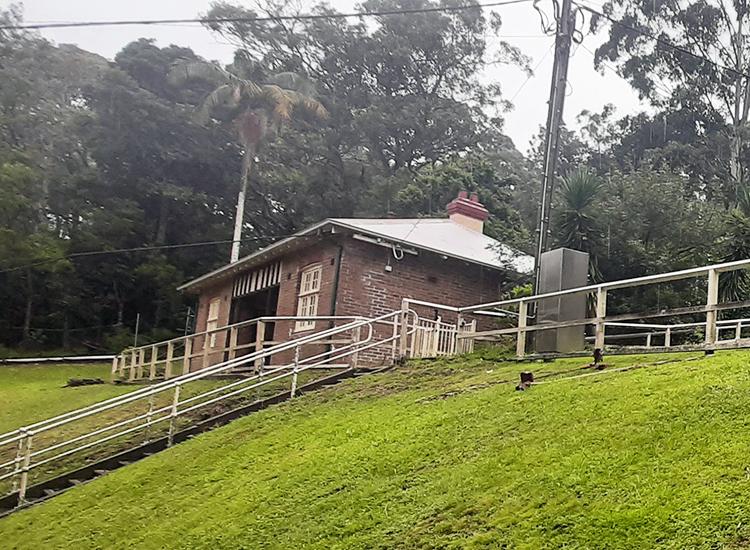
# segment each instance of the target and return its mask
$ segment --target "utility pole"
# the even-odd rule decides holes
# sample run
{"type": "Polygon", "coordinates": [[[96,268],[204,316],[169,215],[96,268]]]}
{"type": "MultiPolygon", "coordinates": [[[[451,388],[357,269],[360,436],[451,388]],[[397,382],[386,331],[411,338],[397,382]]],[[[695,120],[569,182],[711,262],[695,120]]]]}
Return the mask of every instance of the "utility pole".
{"type": "Polygon", "coordinates": [[[566,89],[569,57],[573,31],[575,26],[575,19],[572,13],[572,0],[562,0],[560,12],[556,19],[556,31],[555,54],[553,67],[544,144],[543,171],[541,195],[538,212],[537,243],[535,254],[534,293],[538,292],[540,281],[540,261],[542,253],[547,250],[550,233],[550,218],[551,204],[554,188],[554,180],[558,156],[560,132],[566,89]]]}

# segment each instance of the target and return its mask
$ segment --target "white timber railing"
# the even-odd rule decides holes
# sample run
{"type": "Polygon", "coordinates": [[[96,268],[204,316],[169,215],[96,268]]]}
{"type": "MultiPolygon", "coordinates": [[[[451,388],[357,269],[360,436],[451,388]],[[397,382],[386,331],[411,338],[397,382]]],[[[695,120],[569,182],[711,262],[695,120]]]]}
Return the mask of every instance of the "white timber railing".
{"type": "MultiPolygon", "coordinates": [[[[605,350],[606,327],[626,326],[641,329],[648,345],[652,346],[651,338],[656,334],[662,334],[666,340],[666,347],[675,347],[671,339],[673,335],[686,330],[702,329],[703,342],[690,347],[709,351],[724,348],[750,347],[750,338],[742,338],[742,328],[750,324],[750,320],[741,318],[719,319],[720,312],[750,308],[750,300],[745,300],[721,303],[719,299],[719,281],[721,275],[733,271],[750,269],[750,259],[746,259],[665,273],[602,283],[553,292],[460,307],[414,299],[404,299],[402,310],[409,310],[415,307],[422,307],[456,316],[460,326],[468,317],[490,319],[505,318],[506,324],[512,319],[512,326],[482,328],[471,332],[457,335],[458,340],[490,340],[505,336],[514,337],[516,344],[516,356],[521,357],[527,356],[527,336],[539,331],[572,327],[589,326],[593,328],[592,342],[595,349],[605,350]],[[645,286],[704,278],[706,282],[705,300],[703,304],[670,309],[612,314],[608,313],[607,298],[612,292],[645,286]],[[533,306],[538,307],[542,301],[583,294],[594,303],[593,315],[585,318],[534,324],[530,313],[533,306]],[[674,318],[679,316],[703,317],[703,320],[666,324],[655,324],[647,320],[659,318],[674,318]],[[723,331],[734,330],[731,338],[721,338],[723,331]]],[[[618,337],[612,334],[610,339],[618,337]]]]}
{"type": "Polygon", "coordinates": [[[434,320],[419,318],[416,327],[412,334],[408,356],[414,358],[433,358],[443,356],[451,356],[473,351],[474,340],[466,336],[474,333],[476,326],[476,320],[462,324],[445,322],[439,317],[434,320]]]}
{"type": "Polygon", "coordinates": [[[475,341],[514,336],[518,358],[527,355],[527,336],[537,331],[580,326],[593,326],[593,347],[604,350],[607,327],[639,328],[651,346],[653,334],[663,334],[667,347],[672,346],[672,335],[684,330],[704,332],[700,349],[709,350],[750,346],[750,338],[742,338],[742,329],[750,324],[750,319],[718,319],[720,312],[750,308],[750,300],[719,303],[720,274],[750,268],[750,259],[660,274],[593,285],[555,292],[460,307],[413,299],[403,299],[401,309],[373,318],[325,318],[338,325],[282,342],[255,341],[241,345],[234,337],[244,326],[299,318],[262,318],[127,351],[113,363],[114,372],[128,378],[148,375],[153,380],[161,374],[164,379],[125,394],[0,435],[0,479],[23,505],[29,483],[52,478],[75,465],[74,456],[85,464],[161,436],[171,446],[175,434],[199,422],[217,406],[234,407],[241,396],[289,383],[289,395],[294,397],[301,377],[319,368],[356,368],[360,357],[376,348],[383,357],[397,358],[451,355],[472,351],[475,341]],[[607,299],[612,291],[706,277],[705,304],[651,311],[608,314],[607,299]],[[530,307],[542,301],[580,294],[594,299],[594,313],[592,317],[531,325],[530,307]],[[209,338],[216,331],[224,331],[228,344],[196,352],[191,349],[197,338],[209,338]],[[689,315],[703,320],[660,324],[647,321],[656,318],[672,318],[689,315]],[[231,374],[244,367],[257,368],[253,374],[227,380],[216,375],[231,374]],[[436,312],[432,321],[419,317],[418,310],[426,308],[436,312]],[[212,353],[228,354],[228,358],[211,366],[212,353]],[[174,363],[183,365],[183,373],[173,377],[174,363]],[[200,369],[190,373],[191,361],[198,359],[200,369]],[[733,338],[721,340],[721,332],[732,330],[733,338]],[[176,347],[182,346],[182,356],[176,357],[176,347]],[[496,327],[498,317],[508,326],[496,327]],[[322,353],[310,346],[324,347],[322,353]]]}
{"type": "MultiPolygon", "coordinates": [[[[637,332],[611,333],[605,333],[605,343],[609,341],[613,343],[636,340],[643,341],[643,346],[647,348],[656,347],[670,348],[674,346],[673,336],[678,334],[695,333],[702,333],[705,329],[705,322],[676,323],[672,324],[604,322],[606,327],[634,329],[637,332]]],[[[739,343],[742,339],[742,330],[750,326],[750,319],[742,318],[738,319],[725,319],[716,321],[716,343],[721,346],[725,346],[730,342],[739,343]],[[729,337],[725,337],[728,331],[729,337]]],[[[586,341],[594,341],[594,336],[588,336],[586,341]]]]}
{"type": "Polygon", "coordinates": [[[304,374],[312,375],[315,368],[338,365],[345,369],[355,369],[361,354],[377,348],[396,359],[399,342],[408,341],[419,321],[415,312],[401,309],[372,319],[356,318],[342,324],[249,353],[194,372],[189,372],[40,422],[36,422],[0,435],[0,485],[5,484],[8,492],[17,494],[19,504],[25,504],[29,483],[39,483],[80,466],[111,456],[157,438],[166,438],[168,447],[173,444],[175,434],[196,424],[216,413],[216,407],[234,407],[251,402],[237,402],[252,391],[259,392],[263,389],[277,391],[286,382],[290,397],[295,397],[304,374]],[[241,366],[255,365],[259,360],[263,366],[257,374],[236,378],[215,378],[241,366]],[[340,346],[306,356],[302,352],[304,346],[325,343],[335,338],[344,341],[340,346]],[[266,360],[273,360],[275,364],[265,365],[266,360]]]}
{"type": "MultiPolygon", "coordinates": [[[[264,316],[212,329],[141,346],[127,348],[115,356],[112,361],[112,379],[132,381],[170,379],[177,375],[204,368],[253,352],[257,353],[267,348],[292,339],[294,335],[290,330],[289,337],[278,340],[266,339],[267,328],[273,333],[277,324],[282,322],[313,321],[334,326],[364,318],[355,316],[264,316]]],[[[349,343],[349,340],[338,337],[325,341],[315,340],[308,345],[326,345],[335,346],[349,343]]],[[[259,357],[253,366],[260,369],[262,361],[259,357]]],[[[243,362],[242,367],[249,366],[243,362]]]]}

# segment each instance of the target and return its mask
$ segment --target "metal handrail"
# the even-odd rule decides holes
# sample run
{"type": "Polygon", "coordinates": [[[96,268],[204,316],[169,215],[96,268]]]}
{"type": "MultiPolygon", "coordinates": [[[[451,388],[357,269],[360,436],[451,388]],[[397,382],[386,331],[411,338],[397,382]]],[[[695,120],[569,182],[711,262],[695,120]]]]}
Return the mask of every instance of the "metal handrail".
{"type": "MultiPolygon", "coordinates": [[[[341,332],[345,332],[354,327],[356,323],[352,322],[347,324],[285,342],[262,351],[249,354],[208,367],[195,372],[185,374],[115,397],[26,426],[17,430],[0,435],[0,446],[13,441],[3,439],[24,430],[37,434],[44,429],[47,424],[56,422],[53,427],[65,423],[64,419],[73,415],[85,414],[85,416],[136,400],[142,397],[153,395],[181,383],[186,383],[228,370],[257,359],[261,359],[305,343],[341,332]]],[[[366,325],[369,320],[361,322],[358,326],[366,325]]]]}
{"type": "Polygon", "coordinates": [[[168,444],[172,443],[176,419],[195,410],[285,378],[292,378],[291,396],[295,395],[298,373],[349,357],[375,347],[393,343],[404,335],[412,334],[417,328],[419,317],[412,309],[406,312],[402,310],[388,313],[372,319],[357,317],[354,321],[301,337],[191,373],[186,374],[97,403],[32,424],[11,432],[0,435],[0,445],[19,444],[16,458],[0,465],[0,469],[14,468],[9,472],[0,476],[0,480],[20,477],[19,502],[24,501],[29,471],[79,452],[169,420],[168,444]],[[47,445],[38,449],[32,449],[32,437],[143,399],[149,399],[149,411],[135,415],[47,445]],[[295,352],[295,362],[277,366],[252,376],[201,392],[180,400],[180,389],[188,383],[227,371],[248,363],[291,350],[295,352]],[[344,346],[300,359],[299,350],[302,345],[322,340],[347,331],[354,331],[353,340],[344,346]],[[391,336],[376,340],[374,326],[380,323],[395,327],[391,336]],[[153,396],[174,391],[172,404],[153,407],[153,396]],[[414,317],[410,323],[405,315],[414,317]],[[401,325],[400,334],[395,328],[401,325]],[[367,331],[361,335],[362,327],[367,331]]]}
{"type": "Polygon", "coordinates": [[[144,373],[151,380],[156,379],[156,366],[165,365],[164,378],[174,378],[169,373],[173,364],[182,361],[185,370],[191,361],[203,357],[203,369],[208,366],[208,358],[216,354],[229,352],[230,357],[236,357],[237,351],[255,347],[255,351],[276,343],[262,338],[253,343],[238,344],[234,341],[217,347],[207,345],[210,335],[223,334],[231,339],[236,337],[239,330],[265,323],[270,324],[287,321],[350,321],[366,319],[362,316],[327,316],[323,315],[307,316],[263,316],[211,329],[158,342],[151,343],[136,347],[132,346],[124,349],[113,358],[112,373],[113,381],[118,370],[122,376],[129,372],[128,379],[132,381],[142,378],[144,373]],[[194,347],[202,338],[203,348],[197,353],[194,347]],[[158,357],[160,352],[164,353],[163,359],[158,357]],[[143,373],[147,367],[149,372],[143,373]],[[128,365],[127,357],[131,359],[128,365]],[[148,353],[149,360],[145,361],[148,353]],[[176,351],[176,355],[171,355],[176,351]]]}
{"type": "Polygon", "coordinates": [[[236,328],[240,328],[262,322],[267,322],[301,320],[330,320],[349,319],[353,320],[365,318],[362,316],[263,316],[219,327],[172,338],[158,342],[151,343],[140,346],[125,348],[129,352],[147,349],[153,346],[162,346],[171,343],[177,343],[183,340],[204,336],[209,336],[214,333],[222,332],[228,329],[236,328]]]}

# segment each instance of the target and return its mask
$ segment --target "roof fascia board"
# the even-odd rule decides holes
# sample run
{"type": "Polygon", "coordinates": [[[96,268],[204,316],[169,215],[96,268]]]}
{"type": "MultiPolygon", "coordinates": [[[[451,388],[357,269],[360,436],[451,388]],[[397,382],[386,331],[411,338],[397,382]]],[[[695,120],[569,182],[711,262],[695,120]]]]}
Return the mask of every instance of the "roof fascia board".
{"type": "Polygon", "coordinates": [[[236,262],[225,265],[177,287],[178,291],[186,290],[232,269],[240,268],[245,264],[249,263],[254,259],[273,252],[278,249],[302,236],[306,236],[332,223],[331,219],[326,219],[318,223],[257,251],[250,254],[242,258],[236,262]]]}

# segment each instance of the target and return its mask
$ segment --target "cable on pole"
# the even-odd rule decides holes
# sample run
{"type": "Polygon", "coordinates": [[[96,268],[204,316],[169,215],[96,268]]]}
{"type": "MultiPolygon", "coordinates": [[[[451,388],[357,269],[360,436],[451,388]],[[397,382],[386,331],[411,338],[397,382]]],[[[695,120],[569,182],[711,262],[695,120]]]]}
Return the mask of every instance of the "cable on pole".
{"type": "Polygon", "coordinates": [[[80,21],[10,25],[0,25],[0,30],[39,30],[44,29],[116,26],[151,25],[168,25],[190,23],[206,24],[215,23],[238,23],[267,22],[291,20],[295,21],[310,20],[340,19],[362,17],[377,17],[416,14],[443,12],[452,12],[495,7],[531,2],[533,0],[503,0],[495,2],[425,8],[338,13],[322,14],[274,15],[250,17],[206,18],[165,19],[90,21],[80,21]]]}

